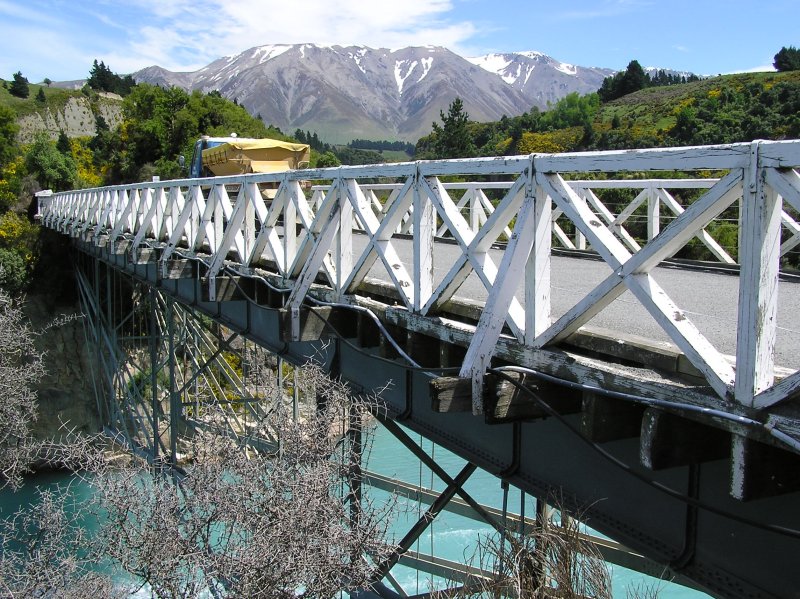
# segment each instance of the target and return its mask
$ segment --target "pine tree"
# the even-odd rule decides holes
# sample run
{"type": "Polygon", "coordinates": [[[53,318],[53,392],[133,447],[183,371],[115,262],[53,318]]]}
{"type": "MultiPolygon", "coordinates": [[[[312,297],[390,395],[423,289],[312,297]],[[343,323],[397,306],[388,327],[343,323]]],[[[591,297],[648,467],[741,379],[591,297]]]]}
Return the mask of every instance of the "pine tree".
{"type": "Polygon", "coordinates": [[[455,158],[472,157],[476,155],[477,151],[468,127],[469,115],[464,110],[463,101],[457,96],[450,105],[446,115],[440,110],[441,127],[437,122],[432,124],[435,138],[434,147],[437,158],[455,158]]]}
{"type": "Polygon", "coordinates": [[[9,87],[9,92],[13,95],[20,98],[27,98],[30,92],[28,80],[19,71],[13,74],[13,80],[9,87]]]}
{"type": "Polygon", "coordinates": [[[773,64],[777,71],[782,72],[789,71],[800,70],[800,50],[792,46],[787,47],[782,47],[780,51],[774,56],[774,62],[773,64]]]}

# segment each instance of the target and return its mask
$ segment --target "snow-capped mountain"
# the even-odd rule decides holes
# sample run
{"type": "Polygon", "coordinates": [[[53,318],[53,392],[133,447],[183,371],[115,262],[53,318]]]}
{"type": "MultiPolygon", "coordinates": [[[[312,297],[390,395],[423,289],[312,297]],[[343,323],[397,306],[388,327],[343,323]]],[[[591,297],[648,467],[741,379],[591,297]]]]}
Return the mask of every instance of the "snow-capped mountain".
{"type": "Polygon", "coordinates": [[[489,55],[479,58],[466,59],[442,47],[411,47],[399,49],[376,49],[360,46],[321,46],[310,44],[256,46],[238,55],[220,58],[198,71],[187,73],[175,73],[153,66],[133,74],[136,81],[208,92],[216,90],[288,133],[298,128],[316,132],[325,141],[340,143],[356,138],[416,140],[431,131],[431,125],[456,97],[461,98],[472,121],[489,121],[522,113],[534,106],[542,108],[573,91],[584,93],[595,91],[612,71],[568,65],[537,52],[489,55]]]}
{"type": "Polygon", "coordinates": [[[498,74],[505,82],[521,92],[532,106],[536,106],[542,109],[546,108],[548,103],[553,103],[572,92],[583,94],[594,92],[601,86],[603,79],[614,73],[611,69],[578,66],[561,62],[540,52],[530,51],[513,53],[489,54],[484,56],[468,58],[469,61],[490,72],[498,74]]]}

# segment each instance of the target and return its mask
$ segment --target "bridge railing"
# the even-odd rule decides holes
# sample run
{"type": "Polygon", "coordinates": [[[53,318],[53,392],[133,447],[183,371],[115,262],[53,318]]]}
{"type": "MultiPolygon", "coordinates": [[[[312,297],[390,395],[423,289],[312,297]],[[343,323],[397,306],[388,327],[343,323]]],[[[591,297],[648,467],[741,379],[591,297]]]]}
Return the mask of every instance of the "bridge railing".
{"type": "MultiPolygon", "coordinates": [[[[718,182],[717,178],[645,179],[631,179],[568,180],[567,184],[577,193],[584,197],[592,211],[632,252],[640,251],[642,244],[652,240],[660,231],[685,210],[700,190],[708,189],[718,182]],[[633,199],[615,199],[613,206],[603,201],[599,194],[607,190],[623,190],[636,192],[633,199]],[[681,192],[690,197],[680,198],[681,192]]],[[[462,191],[455,204],[474,232],[484,225],[499,201],[488,197],[487,192],[510,189],[512,182],[476,182],[442,183],[452,196],[451,190],[462,191]]],[[[689,257],[731,265],[737,265],[738,241],[735,236],[738,226],[738,200],[727,218],[718,217],[712,221],[716,226],[728,224],[725,241],[703,227],[694,237],[705,247],[705,253],[694,251],[689,257]]],[[[552,215],[553,241],[557,247],[574,250],[592,250],[585,236],[564,217],[561,209],[555,208],[552,215]]],[[[391,208],[402,185],[395,183],[361,184],[361,187],[379,218],[391,208]]],[[[782,259],[788,258],[800,242],[800,225],[791,211],[782,210],[782,240],[780,254],[782,259]]],[[[411,206],[394,233],[413,235],[413,206],[411,206]]],[[[312,205],[319,206],[330,185],[314,185],[312,189],[312,205]]],[[[437,237],[448,237],[447,227],[442,224],[437,230],[437,237]]],[[[505,227],[501,239],[507,240],[511,235],[511,228],[505,227]]],[[[355,221],[354,228],[363,232],[361,224],[355,221]]]]}
{"type": "Polygon", "coordinates": [[[176,250],[204,255],[213,298],[214,280],[227,261],[246,269],[269,263],[291,289],[287,306],[295,315],[321,273],[339,300],[347,301],[373,269],[382,270],[408,311],[422,318],[433,316],[456,294],[469,276],[476,275],[486,290],[486,302],[461,369],[461,376],[472,378],[474,409],[480,413],[482,380],[500,336],[506,331],[532,352],[568,338],[628,289],[722,398],[761,408],[776,404],[800,387],[800,373],[775,381],[774,355],[779,267],[782,253],[800,243],[800,228],[791,214],[800,213],[800,140],[701,147],[467,159],[296,171],[286,173],[144,183],[55,194],[43,213],[43,223],[66,233],[94,240],[108,234],[110,246],[127,236],[134,256],[145,244],[160,243],[162,263],[171,260],[176,250]],[[657,282],[652,269],[697,238],[722,262],[739,262],[738,335],[734,365],[710,342],[657,282]],[[551,317],[551,252],[554,239],[565,246],[590,247],[610,266],[610,274],[557,320],[551,317]],[[433,269],[434,245],[437,236],[450,236],[461,250],[442,276],[433,269]],[[724,247],[705,230],[720,217],[737,220],[736,248],[724,247]],[[597,190],[635,189],[633,200],[610,208],[597,190]],[[714,178],[621,180],[666,172],[715,174],[714,178]],[[397,250],[396,232],[412,232],[413,257],[405,261],[397,250]],[[643,209],[647,215],[646,236],[631,230],[629,221],[643,209]],[[672,194],[677,189],[691,189],[696,197],[684,207],[672,194]],[[259,184],[280,184],[273,200],[264,199],[259,184]],[[500,240],[506,249],[498,259],[489,251],[500,240]],[[367,244],[354,244],[353,230],[362,230],[367,244]],[[662,205],[674,215],[663,228],[662,205]]]}

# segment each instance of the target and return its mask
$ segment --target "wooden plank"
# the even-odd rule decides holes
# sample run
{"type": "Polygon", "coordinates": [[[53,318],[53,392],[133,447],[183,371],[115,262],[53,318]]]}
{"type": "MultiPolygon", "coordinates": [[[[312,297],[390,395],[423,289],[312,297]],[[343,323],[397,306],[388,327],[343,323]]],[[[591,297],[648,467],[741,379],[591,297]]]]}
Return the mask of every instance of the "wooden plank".
{"type": "Polygon", "coordinates": [[[542,419],[550,416],[549,408],[562,415],[579,413],[582,408],[581,393],[577,391],[523,373],[509,372],[506,375],[515,380],[515,384],[501,377],[491,374],[486,377],[486,385],[487,389],[485,417],[488,424],[497,424],[525,420],[542,419]]]}
{"type": "Polygon", "coordinates": [[[284,309],[279,309],[280,321],[280,339],[284,342],[301,341],[303,342],[314,341],[330,337],[332,332],[328,327],[328,323],[334,310],[332,307],[312,307],[302,306],[299,312],[299,336],[293,336],[292,329],[292,316],[290,310],[284,309]]]}
{"type": "Polygon", "coordinates": [[[595,216],[589,208],[585,199],[577,195],[565,182],[559,175],[550,175],[536,172],[536,181],[551,197],[554,202],[585,236],[598,254],[615,270],[630,258],[631,254],[624,246],[595,216]]]}
{"type": "Polygon", "coordinates": [[[231,276],[219,277],[213,279],[215,286],[215,300],[210,300],[210,283],[211,279],[207,277],[203,277],[201,286],[202,292],[201,296],[203,302],[215,301],[215,302],[238,301],[253,299],[255,298],[255,287],[253,279],[247,277],[231,276]]]}
{"type": "Polygon", "coordinates": [[[380,345],[381,333],[379,328],[372,318],[365,314],[359,312],[357,326],[357,342],[360,347],[367,348],[377,347],[380,345]]]}
{"type": "Polygon", "coordinates": [[[742,168],[749,162],[749,144],[730,144],[726,145],[652,149],[646,150],[627,150],[566,153],[534,156],[534,166],[537,172],[548,173],[581,173],[610,171],[695,170],[724,170],[742,168]]]}
{"type": "Polygon", "coordinates": [[[419,333],[413,332],[409,332],[406,338],[406,346],[405,351],[415,362],[424,367],[436,368],[440,367],[440,353],[439,346],[441,343],[438,339],[419,333]]]}
{"type": "Polygon", "coordinates": [[[714,460],[729,459],[731,454],[731,436],[726,431],[677,416],[659,409],[650,408],[645,411],[641,428],[640,461],[647,469],[656,470],[678,467],[714,460]]]}
{"type": "Polygon", "coordinates": [[[181,259],[162,260],[160,262],[160,278],[170,280],[194,278],[197,273],[197,263],[195,260],[181,259]]]}
{"type": "MultiPolygon", "coordinates": [[[[699,386],[695,383],[687,384],[678,377],[661,376],[650,369],[638,369],[609,362],[598,357],[593,357],[558,349],[538,349],[523,345],[511,338],[501,337],[498,342],[495,354],[498,359],[568,381],[584,385],[626,393],[635,396],[666,400],[714,410],[720,410],[747,418],[752,416],[751,411],[737,404],[723,401],[708,388],[699,386]]],[[[474,331],[474,326],[440,317],[430,318],[411,313],[406,310],[387,307],[382,312],[387,322],[393,323],[404,330],[420,331],[449,343],[464,347],[468,346],[474,331]]],[[[764,429],[757,429],[729,420],[716,419],[710,415],[702,417],[708,422],[714,422],[716,426],[737,434],[748,434],[763,442],[783,446],[764,429]]],[[[800,419],[790,414],[773,413],[769,417],[770,426],[775,426],[790,436],[800,437],[800,419]]],[[[369,307],[381,313],[380,304],[366,303],[369,307]]]]}
{"type": "Polygon", "coordinates": [[[110,252],[116,255],[124,255],[128,253],[132,245],[132,239],[122,238],[124,239],[117,239],[111,243],[109,248],[110,252]]]}
{"type": "Polygon", "coordinates": [[[441,377],[430,380],[429,386],[431,399],[431,408],[434,412],[441,413],[456,413],[471,412],[473,403],[472,394],[472,380],[468,378],[452,377],[441,377]]]}
{"type": "Polygon", "coordinates": [[[756,409],[764,409],[783,401],[789,398],[796,397],[800,394],[800,371],[796,371],[795,373],[787,377],[771,387],[755,396],[753,404],[756,409]]]}
{"type": "Polygon", "coordinates": [[[144,264],[155,263],[159,257],[159,253],[157,249],[149,247],[143,247],[130,257],[133,264],[144,264]]]}
{"type": "Polygon", "coordinates": [[[413,298],[412,305],[415,310],[419,311],[427,302],[433,292],[434,280],[434,265],[433,261],[434,245],[434,238],[436,230],[436,212],[433,204],[428,197],[420,192],[419,186],[415,186],[414,195],[414,234],[412,242],[413,246],[413,298]]]}

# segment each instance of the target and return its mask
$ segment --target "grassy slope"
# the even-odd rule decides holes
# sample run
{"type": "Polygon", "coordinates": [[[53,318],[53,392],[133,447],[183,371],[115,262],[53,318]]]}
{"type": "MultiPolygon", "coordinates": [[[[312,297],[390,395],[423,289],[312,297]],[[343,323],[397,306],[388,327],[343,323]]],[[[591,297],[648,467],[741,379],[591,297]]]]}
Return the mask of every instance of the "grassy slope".
{"type": "Polygon", "coordinates": [[[699,81],[680,85],[649,88],[633,93],[603,105],[596,118],[595,125],[598,130],[609,129],[615,114],[624,123],[629,119],[633,121],[633,126],[639,128],[642,132],[655,134],[660,130],[667,130],[676,124],[676,111],[683,105],[692,102],[692,98],[706,98],[710,92],[731,88],[737,90],[754,83],[770,86],[783,81],[800,83],[800,71],[780,73],[749,73],[717,76],[699,81]]]}
{"type": "Polygon", "coordinates": [[[28,97],[23,99],[11,95],[8,90],[0,86],[0,105],[4,105],[9,107],[16,113],[18,117],[23,117],[34,113],[43,111],[48,106],[53,112],[62,110],[71,97],[86,97],[79,91],[48,87],[44,85],[29,84],[29,89],[30,93],[28,97]],[[43,104],[36,100],[39,89],[43,89],[46,100],[43,104]]]}

